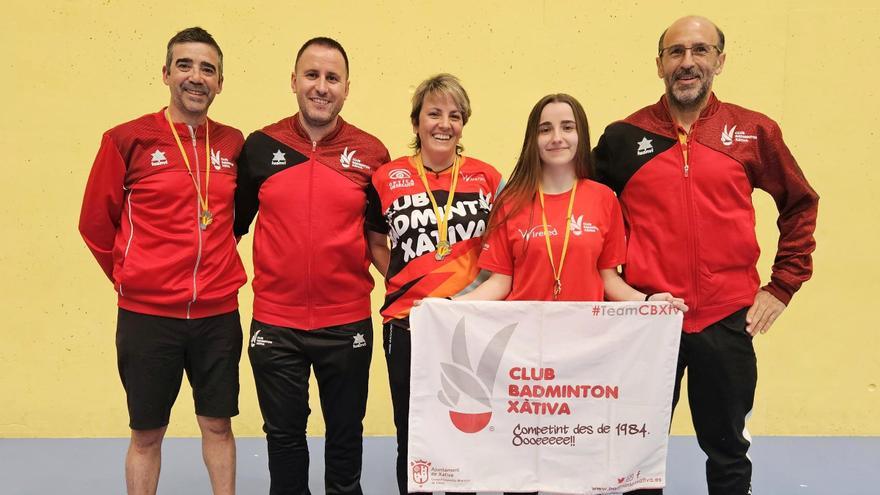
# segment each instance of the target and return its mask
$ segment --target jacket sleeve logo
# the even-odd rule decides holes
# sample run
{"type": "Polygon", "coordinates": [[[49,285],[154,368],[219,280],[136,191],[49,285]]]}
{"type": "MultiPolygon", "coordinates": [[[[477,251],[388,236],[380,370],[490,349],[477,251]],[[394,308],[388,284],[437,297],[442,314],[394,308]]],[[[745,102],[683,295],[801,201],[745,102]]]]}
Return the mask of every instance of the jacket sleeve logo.
{"type": "Polygon", "coordinates": [[[739,142],[743,143],[757,140],[757,136],[748,134],[744,131],[736,131],[736,125],[734,125],[728,129],[726,123],[721,133],[721,143],[726,146],[730,146],[735,142],[739,142]]]}
{"type": "Polygon", "coordinates": [[[211,157],[211,164],[215,170],[219,171],[222,168],[232,168],[233,164],[230,160],[221,156],[220,150],[216,150],[215,152],[213,148],[210,153],[211,157]]]}
{"type": "Polygon", "coordinates": [[[645,135],[641,141],[637,142],[638,147],[637,151],[637,155],[641,156],[655,152],[652,144],[652,140],[647,139],[645,135]]]}
{"type": "Polygon", "coordinates": [[[737,125],[732,126],[729,130],[727,125],[725,124],[721,134],[721,141],[723,145],[728,146],[732,145],[734,138],[734,133],[737,125]]]}
{"type": "Polygon", "coordinates": [[[282,166],[286,165],[286,161],[285,154],[280,149],[273,153],[271,163],[272,166],[282,166]]]}
{"type": "Polygon", "coordinates": [[[360,159],[353,157],[357,151],[353,149],[350,152],[347,146],[340,156],[340,165],[346,169],[351,168],[355,168],[367,170],[370,170],[370,167],[362,163],[360,159]]]}
{"type": "Polygon", "coordinates": [[[155,167],[158,166],[167,165],[168,163],[166,158],[165,153],[157,149],[151,156],[151,166],[155,167]]]}

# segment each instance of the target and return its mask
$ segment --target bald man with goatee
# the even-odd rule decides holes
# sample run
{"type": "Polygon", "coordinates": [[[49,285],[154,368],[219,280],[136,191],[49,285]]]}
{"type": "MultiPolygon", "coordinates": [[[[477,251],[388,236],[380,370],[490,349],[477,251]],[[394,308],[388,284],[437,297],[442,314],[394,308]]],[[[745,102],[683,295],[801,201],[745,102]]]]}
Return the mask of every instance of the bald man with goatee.
{"type": "MultiPolygon", "coordinates": [[[[752,410],[757,377],[753,338],[768,331],[803,283],[811,277],[818,199],[782,138],[778,124],[765,115],[719,100],[712,91],[713,79],[722,73],[726,59],[724,33],[711,20],[691,15],[675,21],[660,36],[656,59],[657,75],[664,81],[665,93],[658,101],[607,127],[595,151],[599,179],[617,192],[623,207],[628,243],[624,277],[629,284],[644,293],[670,292],[682,296],[690,308],[684,318],[672,408],[679,400],[681,379],[688,369],[688,397],[698,442],[707,456],[706,471],[709,495],[750,495],[752,466],[747,454],[751,441],[745,423],[752,410]],[[779,240],[769,280],[763,283],[756,267],[760,251],[755,232],[755,214],[751,198],[753,189],[762,189],[772,196],[778,209],[779,240]]],[[[641,490],[637,493],[662,493],[662,490],[641,490]]]]}

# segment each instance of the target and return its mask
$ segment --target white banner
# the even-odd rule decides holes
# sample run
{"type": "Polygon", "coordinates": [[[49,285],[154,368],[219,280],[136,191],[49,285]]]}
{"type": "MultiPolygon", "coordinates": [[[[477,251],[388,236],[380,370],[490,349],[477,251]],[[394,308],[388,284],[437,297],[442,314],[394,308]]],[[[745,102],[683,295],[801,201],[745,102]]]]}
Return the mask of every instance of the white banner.
{"type": "Polygon", "coordinates": [[[409,435],[409,490],[416,492],[445,491],[538,491],[568,494],[605,494],[665,486],[666,456],[673,387],[683,315],[666,303],[520,302],[453,302],[441,299],[427,299],[411,313],[412,354],[409,435]]]}

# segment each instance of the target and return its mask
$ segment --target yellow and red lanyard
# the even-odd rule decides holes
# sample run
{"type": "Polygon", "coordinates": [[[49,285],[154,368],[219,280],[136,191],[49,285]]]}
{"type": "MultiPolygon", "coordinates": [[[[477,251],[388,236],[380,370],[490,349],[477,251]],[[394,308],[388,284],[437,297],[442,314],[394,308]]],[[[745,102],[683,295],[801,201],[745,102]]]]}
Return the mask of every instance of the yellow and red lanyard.
{"type": "Polygon", "coordinates": [[[569,244],[571,228],[569,223],[572,215],[576,191],[578,185],[577,180],[571,189],[568,208],[563,224],[565,232],[561,256],[558,269],[556,267],[550,240],[547,217],[545,209],[544,195],[540,181],[538,185],[538,191],[541,207],[544,237],[551,266],[554,278],[553,299],[557,300],[562,291],[561,275],[569,244]]]}
{"type": "Polygon", "coordinates": [[[205,127],[206,141],[205,146],[206,152],[205,193],[203,197],[200,186],[196,177],[191,168],[186,151],[185,151],[175,127],[171,119],[169,111],[166,108],[165,116],[193,183],[200,203],[199,224],[201,230],[206,230],[213,220],[213,215],[209,208],[209,196],[210,158],[209,123],[206,118],[205,127]]]}
{"type": "Polygon", "coordinates": [[[452,167],[452,177],[445,208],[441,214],[440,210],[429,184],[422,159],[420,154],[416,154],[413,158],[413,163],[424,186],[426,192],[430,200],[437,223],[438,235],[438,240],[435,252],[435,259],[440,262],[451,253],[451,246],[448,240],[448,224],[455,191],[457,184],[461,162],[460,154],[455,156],[452,167]]]}

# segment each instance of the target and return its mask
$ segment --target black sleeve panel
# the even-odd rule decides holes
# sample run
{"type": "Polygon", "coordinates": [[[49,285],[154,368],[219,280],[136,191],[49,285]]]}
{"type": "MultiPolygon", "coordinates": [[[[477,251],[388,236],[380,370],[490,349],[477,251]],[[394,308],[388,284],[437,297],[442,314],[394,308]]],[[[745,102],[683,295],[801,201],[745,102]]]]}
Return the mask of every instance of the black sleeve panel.
{"type": "Polygon", "coordinates": [[[236,182],[235,199],[234,203],[235,209],[233,228],[234,236],[239,237],[248,233],[250,225],[256,215],[258,208],[258,195],[259,185],[253,181],[253,176],[251,172],[251,165],[248,159],[248,152],[249,148],[248,143],[251,141],[250,136],[245,143],[238,160],[238,169],[236,182]]]}
{"type": "Polygon", "coordinates": [[[372,183],[369,183],[366,190],[367,201],[365,217],[365,224],[368,230],[388,235],[390,229],[385,219],[382,211],[380,198],[377,191],[372,183]]]}
{"type": "Polygon", "coordinates": [[[237,184],[235,196],[235,218],[233,229],[235,236],[241,236],[247,233],[251,224],[259,209],[259,190],[264,181],[275,174],[307,161],[308,157],[259,131],[257,131],[248,136],[238,160],[238,169],[237,184]]]}
{"type": "Polygon", "coordinates": [[[610,181],[609,170],[612,166],[613,158],[607,142],[606,134],[609,132],[606,128],[606,132],[601,135],[597,145],[592,152],[596,175],[595,180],[609,187],[618,194],[620,192],[610,181]]]}
{"type": "Polygon", "coordinates": [[[620,195],[630,178],[643,166],[656,156],[666,151],[676,144],[676,140],[667,136],[652,133],[631,124],[623,122],[617,122],[607,127],[593,152],[597,175],[596,180],[610,187],[616,194],[620,195]]]}

